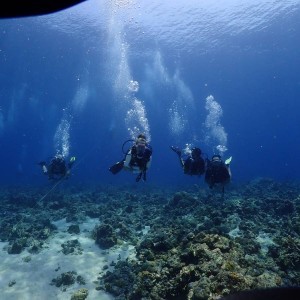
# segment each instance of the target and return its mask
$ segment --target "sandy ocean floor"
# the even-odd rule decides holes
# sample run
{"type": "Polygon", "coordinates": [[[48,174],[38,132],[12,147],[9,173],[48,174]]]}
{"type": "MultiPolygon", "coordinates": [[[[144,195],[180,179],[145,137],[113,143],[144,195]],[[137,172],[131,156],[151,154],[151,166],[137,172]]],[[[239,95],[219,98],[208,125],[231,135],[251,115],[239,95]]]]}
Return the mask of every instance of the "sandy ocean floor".
{"type": "MultiPolygon", "coordinates": [[[[1,266],[0,269],[0,298],[4,300],[43,300],[56,299],[60,300],[71,299],[72,294],[79,289],[83,287],[89,290],[88,299],[94,299],[109,300],[114,298],[107,293],[95,289],[96,285],[93,283],[101,273],[103,266],[108,265],[113,261],[117,261],[120,254],[122,260],[135,253],[132,246],[125,245],[109,251],[104,251],[100,249],[90,237],[91,231],[98,222],[96,219],[89,219],[80,225],[81,234],[75,236],[68,233],[67,229],[70,224],[64,219],[52,223],[57,226],[58,233],[48,240],[44,249],[38,254],[32,255],[26,250],[19,254],[9,255],[6,250],[1,250],[0,255],[1,266]],[[74,270],[86,280],[86,285],[75,284],[65,288],[64,291],[54,285],[50,285],[51,281],[61,273],[74,270]],[[83,250],[82,254],[74,255],[66,255],[61,252],[61,244],[75,237],[80,243],[83,250]],[[26,262],[26,257],[31,257],[30,261],[26,262]],[[8,284],[12,282],[16,282],[11,286],[8,284]]],[[[0,249],[5,249],[8,243],[0,242],[0,249]]]]}

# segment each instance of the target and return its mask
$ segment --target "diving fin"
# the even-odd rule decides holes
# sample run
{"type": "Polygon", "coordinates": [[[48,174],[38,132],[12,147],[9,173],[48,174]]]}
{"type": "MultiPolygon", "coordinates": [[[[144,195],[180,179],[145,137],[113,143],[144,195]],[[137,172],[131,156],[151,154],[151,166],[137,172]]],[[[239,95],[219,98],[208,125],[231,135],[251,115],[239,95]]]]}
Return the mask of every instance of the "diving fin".
{"type": "Polygon", "coordinates": [[[124,161],[119,161],[121,162],[118,162],[109,168],[109,170],[113,175],[114,173],[114,175],[118,173],[122,170],[124,165],[124,161]]]}
{"type": "Polygon", "coordinates": [[[229,158],[225,160],[225,165],[229,165],[231,163],[232,157],[233,156],[229,157],[229,158]]]}

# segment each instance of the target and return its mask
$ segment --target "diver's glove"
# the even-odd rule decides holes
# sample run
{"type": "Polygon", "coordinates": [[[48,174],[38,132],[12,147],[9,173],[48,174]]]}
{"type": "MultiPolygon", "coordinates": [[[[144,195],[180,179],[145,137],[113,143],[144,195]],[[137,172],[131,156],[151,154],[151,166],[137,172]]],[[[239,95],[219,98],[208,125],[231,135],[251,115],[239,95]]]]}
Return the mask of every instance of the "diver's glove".
{"type": "Polygon", "coordinates": [[[74,156],[72,157],[71,157],[69,162],[68,165],[70,169],[74,163],[76,159],[74,156]]]}
{"type": "Polygon", "coordinates": [[[230,162],[231,164],[232,157],[233,156],[229,157],[229,158],[225,160],[225,165],[229,166],[230,162]]]}

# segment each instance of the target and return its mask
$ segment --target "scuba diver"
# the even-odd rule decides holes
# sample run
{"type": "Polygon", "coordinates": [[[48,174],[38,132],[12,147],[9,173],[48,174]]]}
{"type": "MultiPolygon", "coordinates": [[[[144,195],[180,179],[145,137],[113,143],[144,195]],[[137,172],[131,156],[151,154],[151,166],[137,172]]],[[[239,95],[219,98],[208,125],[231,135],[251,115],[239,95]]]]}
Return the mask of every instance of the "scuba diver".
{"type": "Polygon", "coordinates": [[[182,152],[178,147],[170,146],[170,147],[178,156],[182,167],[184,172],[184,174],[191,175],[197,175],[199,176],[205,173],[205,161],[202,156],[202,152],[200,148],[195,147],[191,149],[191,154],[189,154],[185,160],[182,156],[182,152]]]}
{"type": "Polygon", "coordinates": [[[53,157],[48,165],[47,165],[45,161],[38,163],[42,168],[44,174],[47,175],[49,180],[59,180],[64,178],[67,179],[70,175],[70,171],[75,161],[75,157],[71,157],[69,162],[67,163],[66,163],[64,156],[60,154],[58,154],[53,157]]]}
{"type": "Polygon", "coordinates": [[[231,175],[230,164],[232,157],[231,157],[224,162],[223,161],[220,155],[213,155],[211,159],[212,160],[207,160],[207,166],[205,174],[205,180],[211,189],[216,185],[220,185],[222,188],[222,193],[224,196],[224,186],[229,183],[231,179],[231,175]]]}
{"type": "Polygon", "coordinates": [[[109,171],[114,175],[120,172],[122,169],[127,170],[135,174],[138,174],[136,178],[136,182],[139,182],[141,178],[146,182],[146,173],[150,166],[152,158],[152,147],[147,143],[145,134],[139,134],[136,140],[128,140],[123,143],[122,150],[124,146],[127,142],[134,141],[134,145],[126,152],[122,151],[125,155],[124,159],[118,162],[109,168],[109,171]]]}

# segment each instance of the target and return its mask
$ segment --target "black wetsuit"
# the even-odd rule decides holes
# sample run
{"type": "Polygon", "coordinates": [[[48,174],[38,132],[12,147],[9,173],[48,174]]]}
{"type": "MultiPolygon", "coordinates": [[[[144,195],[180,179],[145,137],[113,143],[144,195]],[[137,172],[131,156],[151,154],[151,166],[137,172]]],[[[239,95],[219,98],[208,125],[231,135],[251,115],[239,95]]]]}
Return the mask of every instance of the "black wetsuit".
{"type": "Polygon", "coordinates": [[[129,165],[132,166],[138,166],[141,171],[146,171],[147,169],[147,164],[150,160],[152,154],[152,150],[150,146],[148,145],[146,146],[142,157],[140,159],[137,155],[137,148],[135,144],[131,149],[131,159],[129,165]]]}
{"type": "Polygon", "coordinates": [[[207,161],[207,167],[205,175],[205,180],[208,184],[211,189],[215,184],[219,183],[224,184],[228,183],[230,180],[230,176],[228,168],[223,161],[207,161]]]}
{"type": "Polygon", "coordinates": [[[66,163],[64,159],[57,158],[53,158],[47,168],[47,173],[49,177],[49,179],[59,179],[64,177],[67,175],[68,167],[70,168],[72,166],[70,165],[67,167],[66,163]]]}
{"type": "Polygon", "coordinates": [[[183,169],[184,170],[184,174],[193,175],[200,175],[204,174],[205,170],[205,162],[203,158],[201,157],[194,159],[192,157],[188,157],[184,162],[183,169]]]}

